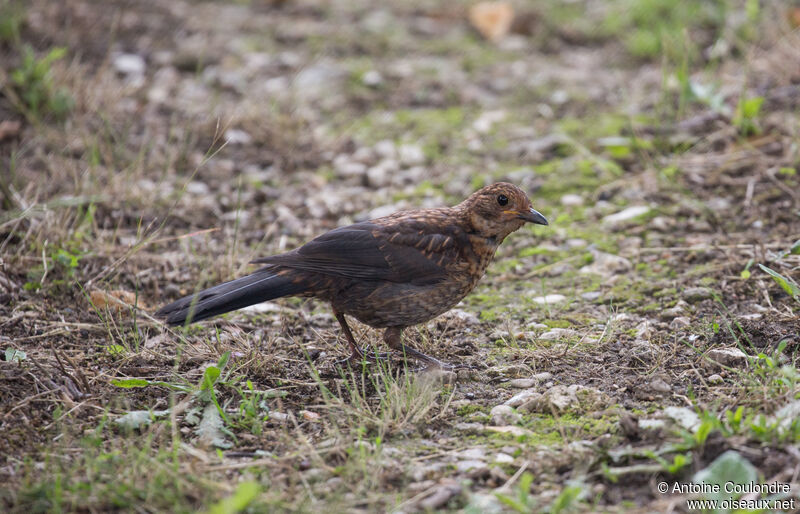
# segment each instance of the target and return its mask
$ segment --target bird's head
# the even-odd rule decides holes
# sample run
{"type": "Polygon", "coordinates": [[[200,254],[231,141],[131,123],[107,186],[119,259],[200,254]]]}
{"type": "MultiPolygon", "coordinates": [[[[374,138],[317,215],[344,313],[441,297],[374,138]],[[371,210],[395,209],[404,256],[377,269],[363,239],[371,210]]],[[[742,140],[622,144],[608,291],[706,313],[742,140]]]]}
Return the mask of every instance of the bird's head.
{"type": "Polygon", "coordinates": [[[484,187],[474,193],[460,205],[465,211],[468,220],[477,233],[486,237],[495,237],[499,243],[508,235],[522,227],[527,222],[542,225],[548,225],[548,221],[542,214],[535,210],[526,194],[518,187],[510,183],[500,182],[484,187]]]}

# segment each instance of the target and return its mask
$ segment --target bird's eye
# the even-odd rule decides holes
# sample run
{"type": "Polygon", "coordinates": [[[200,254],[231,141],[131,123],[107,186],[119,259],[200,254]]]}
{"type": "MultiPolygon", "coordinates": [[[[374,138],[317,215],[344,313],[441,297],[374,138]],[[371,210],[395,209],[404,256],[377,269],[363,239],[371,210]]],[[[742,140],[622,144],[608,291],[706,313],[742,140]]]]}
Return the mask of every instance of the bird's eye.
{"type": "Polygon", "coordinates": [[[504,195],[500,194],[497,198],[499,205],[504,206],[508,204],[508,198],[504,195]]]}

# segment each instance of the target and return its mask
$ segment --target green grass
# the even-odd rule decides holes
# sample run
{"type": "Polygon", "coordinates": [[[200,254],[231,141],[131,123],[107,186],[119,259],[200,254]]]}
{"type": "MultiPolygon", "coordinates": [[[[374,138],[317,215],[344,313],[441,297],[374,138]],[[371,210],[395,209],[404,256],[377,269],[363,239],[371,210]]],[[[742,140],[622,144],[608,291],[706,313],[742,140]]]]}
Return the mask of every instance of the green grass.
{"type": "Polygon", "coordinates": [[[154,510],[168,510],[174,512],[192,512],[220,490],[215,482],[196,475],[182,472],[179,446],[160,448],[153,434],[133,434],[129,436],[115,436],[111,444],[106,440],[108,427],[98,426],[91,435],[75,440],[69,436],[59,444],[45,461],[46,474],[37,469],[32,462],[23,463],[20,470],[24,477],[21,488],[15,492],[14,503],[18,512],[35,512],[72,511],[90,508],[104,510],[131,509],[143,504],[154,510]]]}
{"type": "Polygon", "coordinates": [[[33,49],[29,46],[23,46],[21,54],[21,61],[16,69],[10,70],[11,88],[6,92],[10,100],[19,111],[30,119],[34,121],[51,114],[54,118],[63,119],[73,107],[74,101],[66,89],[56,86],[53,81],[51,69],[52,65],[66,56],[66,49],[62,47],[53,48],[42,57],[37,57],[33,49]]]}

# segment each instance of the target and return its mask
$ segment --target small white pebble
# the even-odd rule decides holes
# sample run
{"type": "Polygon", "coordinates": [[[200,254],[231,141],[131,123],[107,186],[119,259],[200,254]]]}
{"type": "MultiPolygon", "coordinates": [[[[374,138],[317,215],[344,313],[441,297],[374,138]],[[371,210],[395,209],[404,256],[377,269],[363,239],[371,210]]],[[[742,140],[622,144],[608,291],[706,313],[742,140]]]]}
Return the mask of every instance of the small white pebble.
{"type": "Polygon", "coordinates": [[[509,464],[514,462],[514,458],[512,456],[505,453],[498,453],[495,457],[495,462],[499,464],[509,464]]]}

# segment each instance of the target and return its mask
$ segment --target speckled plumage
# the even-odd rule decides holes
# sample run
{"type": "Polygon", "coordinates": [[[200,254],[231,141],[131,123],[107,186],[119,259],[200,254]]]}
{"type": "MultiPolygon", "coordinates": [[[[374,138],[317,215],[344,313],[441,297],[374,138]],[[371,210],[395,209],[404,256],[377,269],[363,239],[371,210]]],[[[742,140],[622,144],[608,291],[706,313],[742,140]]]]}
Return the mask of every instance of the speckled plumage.
{"type": "Polygon", "coordinates": [[[529,199],[518,187],[507,183],[496,183],[481,189],[455,207],[402,211],[388,216],[335,229],[290,252],[253,261],[267,265],[251,275],[207,289],[166,306],[156,313],[173,325],[202,319],[282,296],[311,296],[330,302],[353,351],[354,357],[362,357],[343,316],[347,314],[372,327],[387,328],[384,338],[390,347],[435,364],[443,364],[402,344],[400,334],[404,328],[427,321],[449,310],[471,291],[485,272],[497,249],[506,237],[527,222],[548,224],[542,215],[532,209],[529,199]]]}

